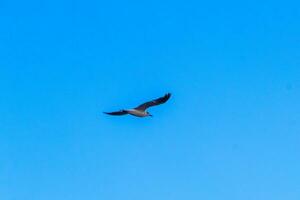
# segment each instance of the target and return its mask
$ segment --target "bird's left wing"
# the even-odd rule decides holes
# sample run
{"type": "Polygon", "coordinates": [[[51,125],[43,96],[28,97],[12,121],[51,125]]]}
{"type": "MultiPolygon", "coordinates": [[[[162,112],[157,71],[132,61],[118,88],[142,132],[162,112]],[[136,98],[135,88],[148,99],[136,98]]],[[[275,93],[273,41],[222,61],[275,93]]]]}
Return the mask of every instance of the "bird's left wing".
{"type": "Polygon", "coordinates": [[[115,116],[121,115],[125,115],[129,113],[125,110],[119,110],[121,111],[111,112],[104,112],[105,114],[112,115],[117,115],[115,116]]]}

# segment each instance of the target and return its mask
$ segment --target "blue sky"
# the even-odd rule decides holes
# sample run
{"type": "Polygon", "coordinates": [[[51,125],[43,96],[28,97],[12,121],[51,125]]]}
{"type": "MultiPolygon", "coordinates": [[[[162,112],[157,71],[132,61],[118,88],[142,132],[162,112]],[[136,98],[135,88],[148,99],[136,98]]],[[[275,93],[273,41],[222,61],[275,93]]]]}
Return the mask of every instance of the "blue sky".
{"type": "Polygon", "coordinates": [[[173,200],[190,199],[267,200],[300,200],[300,144],[300,36],[300,5],[298,1],[220,1],[118,1],[34,1],[5,0],[0,2],[0,190],[1,200],[79,200],[84,199],[173,200]],[[169,91],[174,95],[167,104],[149,110],[155,117],[142,119],[128,116],[122,118],[106,116],[101,112],[135,106],[144,101],[161,96],[169,91]]]}

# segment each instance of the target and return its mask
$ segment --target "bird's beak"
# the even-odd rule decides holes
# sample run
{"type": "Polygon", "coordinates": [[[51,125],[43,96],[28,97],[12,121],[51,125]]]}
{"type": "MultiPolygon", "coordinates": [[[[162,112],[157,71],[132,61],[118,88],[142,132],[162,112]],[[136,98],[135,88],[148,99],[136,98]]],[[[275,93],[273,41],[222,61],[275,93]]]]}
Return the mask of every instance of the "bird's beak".
{"type": "Polygon", "coordinates": [[[149,114],[150,117],[153,117],[153,115],[149,114]]]}

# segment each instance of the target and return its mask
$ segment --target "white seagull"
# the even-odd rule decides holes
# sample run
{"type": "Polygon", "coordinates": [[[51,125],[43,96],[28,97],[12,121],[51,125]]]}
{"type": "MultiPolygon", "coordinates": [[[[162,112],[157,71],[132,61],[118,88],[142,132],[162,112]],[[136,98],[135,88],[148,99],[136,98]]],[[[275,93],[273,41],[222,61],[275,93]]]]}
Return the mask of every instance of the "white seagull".
{"type": "Polygon", "coordinates": [[[153,117],[152,116],[148,111],[146,111],[149,107],[159,105],[164,103],[170,98],[171,94],[169,93],[168,93],[162,97],[159,98],[142,104],[135,108],[131,109],[122,110],[114,112],[104,112],[105,114],[114,115],[116,116],[130,114],[134,116],[141,117],[145,117],[149,116],[153,117]]]}

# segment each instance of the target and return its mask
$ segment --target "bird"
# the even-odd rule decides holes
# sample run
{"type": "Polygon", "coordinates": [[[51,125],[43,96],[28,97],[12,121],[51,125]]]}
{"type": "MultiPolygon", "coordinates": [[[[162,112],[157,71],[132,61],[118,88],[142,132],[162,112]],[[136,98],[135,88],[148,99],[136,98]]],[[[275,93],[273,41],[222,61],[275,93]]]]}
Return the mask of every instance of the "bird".
{"type": "Polygon", "coordinates": [[[104,112],[105,114],[117,116],[125,115],[129,114],[138,117],[152,117],[153,115],[148,112],[147,109],[150,107],[159,105],[164,103],[168,101],[171,96],[171,93],[167,93],[162,97],[155,99],[151,101],[146,102],[134,108],[130,109],[123,109],[119,111],[111,112],[104,112]]]}

